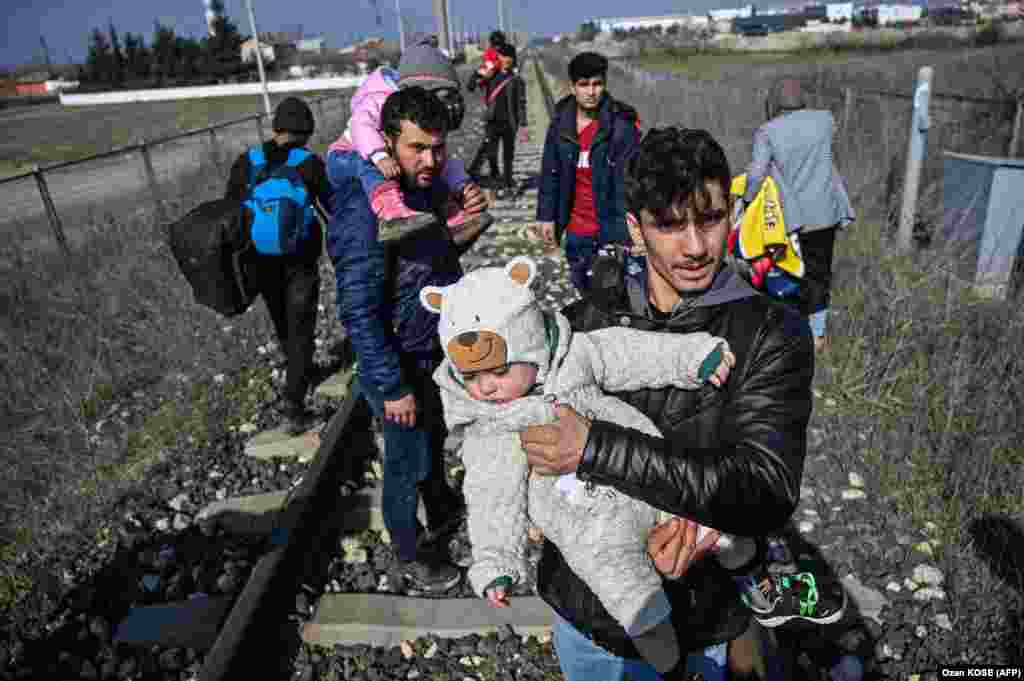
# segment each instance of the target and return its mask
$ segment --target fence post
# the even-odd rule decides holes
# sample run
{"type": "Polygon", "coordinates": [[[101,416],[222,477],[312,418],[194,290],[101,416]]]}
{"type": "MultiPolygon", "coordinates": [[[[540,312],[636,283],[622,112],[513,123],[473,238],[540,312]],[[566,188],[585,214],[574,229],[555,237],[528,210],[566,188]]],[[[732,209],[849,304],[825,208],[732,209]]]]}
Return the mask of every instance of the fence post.
{"type": "Polygon", "coordinates": [[[263,118],[262,114],[256,116],[255,120],[256,124],[259,142],[262,144],[265,140],[263,124],[263,118]]]}
{"type": "Polygon", "coordinates": [[[56,238],[58,243],[66,257],[70,257],[70,249],[58,214],[56,210],[43,173],[37,164],[32,171],[36,181],[39,193],[56,238]]]}
{"type": "Polygon", "coordinates": [[[844,89],[844,104],[842,129],[844,136],[848,133],[850,121],[852,117],[854,101],[853,89],[849,87],[844,89]]]}
{"type": "Polygon", "coordinates": [[[144,163],[144,167],[158,219],[162,222],[167,222],[163,203],[154,168],[153,167],[148,147],[144,138],[139,143],[139,149],[144,163]]]}
{"type": "Polygon", "coordinates": [[[881,137],[883,145],[884,157],[888,164],[890,157],[890,152],[888,134],[888,125],[889,121],[887,100],[884,95],[880,93],[876,96],[879,109],[879,120],[881,128],[881,137]]]}
{"type": "Polygon", "coordinates": [[[927,132],[930,126],[929,111],[930,93],[933,68],[925,65],[919,71],[914,95],[901,210],[898,232],[898,246],[905,251],[911,248],[916,215],[917,199],[926,144],[927,132]]]}
{"type": "Polygon", "coordinates": [[[1022,140],[1022,135],[1024,135],[1024,95],[1016,101],[1016,112],[1012,137],[1009,149],[1008,156],[1014,157],[1022,154],[1021,148],[1022,140]]]}

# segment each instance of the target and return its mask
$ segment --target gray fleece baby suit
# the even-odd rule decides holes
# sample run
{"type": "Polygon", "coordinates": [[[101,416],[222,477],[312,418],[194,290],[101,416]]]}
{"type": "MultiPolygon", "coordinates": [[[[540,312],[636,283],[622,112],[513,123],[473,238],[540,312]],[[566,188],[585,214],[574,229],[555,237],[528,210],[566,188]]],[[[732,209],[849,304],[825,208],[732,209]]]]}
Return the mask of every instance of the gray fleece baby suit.
{"type": "Polygon", "coordinates": [[[586,486],[573,475],[545,476],[531,473],[518,434],[527,427],[555,421],[554,402],[569,405],[580,414],[661,436],[654,423],[635,408],[603,392],[674,386],[696,390],[705,382],[697,377],[703,361],[726,341],[703,332],[682,335],[613,328],[574,334],[566,317],[542,312],[530,288],[537,271],[532,259],[517,256],[504,267],[479,268],[448,287],[425,287],[419,295],[425,307],[440,314],[439,333],[446,358],[433,376],[439,387],[448,429],[465,431],[461,455],[466,471],[463,488],[468,508],[468,526],[473,558],[468,577],[479,596],[499,577],[508,576],[518,583],[529,568],[526,558],[529,525],[534,524],[558,547],[571,568],[587,583],[608,610],[632,637],[641,634],[669,616],[670,606],[662,588],[662,580],[647,554],[646,541],[650,529],[667,515],[608,486],[586,486]],[[518,362],[531,362],[539,368],[535,387],[528,395],[504,404],[472,400],[463,383],[462,373],[492,369],[518,362]]]}

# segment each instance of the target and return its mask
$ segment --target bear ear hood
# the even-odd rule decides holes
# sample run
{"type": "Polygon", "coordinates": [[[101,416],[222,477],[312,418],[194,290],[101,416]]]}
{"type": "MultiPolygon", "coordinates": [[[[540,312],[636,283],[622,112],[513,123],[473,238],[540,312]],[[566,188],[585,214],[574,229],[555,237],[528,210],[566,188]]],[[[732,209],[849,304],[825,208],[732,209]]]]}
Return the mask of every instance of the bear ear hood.
{"type": "Polygon", "coordinates": [[[518,256],[509,261],[505,267],[505,272],[511,280],[527,288],[529,288],[537,276],[537,265],[529,256],[518,256]]]}
{"type": "Polygon", "coordinates": [[[424,287],[420,292],[420,301],[426,309],[439,314],[438,332],[443,351],[451,366],[461,374],[498,369],[512,363],[522,362],[535,364],[542,375],[546,373],[549,362],[549,353],[546,347],[547,336],[543,314],[531,287],[538,274],[537,262],[526,256],[517,256],[503,266],[477,268],[464,276],[457,282],[447,287],[424,287]]]}
{"type": "Polygon", "coordinates": [[[425,309],[436,314],[441,314],[443,300],[445,296],[445,292],[448,287],[426,286],[420,290],[419,296],[421,303],[425,309]]]}

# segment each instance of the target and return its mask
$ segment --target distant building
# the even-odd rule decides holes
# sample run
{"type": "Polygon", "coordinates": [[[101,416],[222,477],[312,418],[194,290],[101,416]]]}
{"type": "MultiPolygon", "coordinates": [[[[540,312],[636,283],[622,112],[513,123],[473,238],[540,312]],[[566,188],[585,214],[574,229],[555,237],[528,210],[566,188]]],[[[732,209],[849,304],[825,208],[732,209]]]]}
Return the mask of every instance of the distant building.
{"type": "Polygon", "coordinates": [[[753,5],[748,5],[743,7],[712,10],[708,11],[708,16],[711,22],[729,21],[741,18],[747,18],[752,16],[755,12],[753,5]]]}
{"type": "Polygon", "coordinates": [[[735,18],[732,22],[732,31],[737,34],[750,37],[763,36],[780,32],[799,29],[806,24],[806,20],[803,16],[795,14],[782,14],[764,15],[759,13],[752,16],[735,18]]]}
{"type": "Polygon", "coordinates": [[[640,30],[648,30],[657,28],[666,29],[673,25],[687,25],[692,18],[686,15],[666,15],[662,16],[631,17],[627,18],[606,18],[592,20],[601,32],[640,30]]]}
{"type": "Polygon", "coordinates": [[[296,42],[295,45],[296,49],[301,52],[319,52],[325,50],[325,38],[321,37],[317,37],[313,38],[304,38],[296,42]]]}
{"type": "Polygon", "coordinates": [[[851,21],[854,13],[854,3],[830,3],[825,5],[827,18],[830,22],[837,23],[841,21],[851,21]]]}
{"type": "MultiPolygon", "coordinates": [[[[242,62],[248,64],[256,61],[257,40],[254,38],[250,38],[241,44],[241,58],[242,62]]],[[[263,63],[271,63],[275,61],[276,57],[276,52],[274,46],[264,42],[259,42],[259,48],[263,63]]]]}

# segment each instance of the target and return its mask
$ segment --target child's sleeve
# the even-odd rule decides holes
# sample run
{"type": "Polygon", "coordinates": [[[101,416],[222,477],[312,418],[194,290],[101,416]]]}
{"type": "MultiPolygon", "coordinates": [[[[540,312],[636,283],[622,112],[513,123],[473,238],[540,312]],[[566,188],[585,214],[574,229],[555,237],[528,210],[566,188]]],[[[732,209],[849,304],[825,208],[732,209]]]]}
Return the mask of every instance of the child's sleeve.
{"type": "Polygon", "coordinates": [[[703,332],[684,334],[642,331],[617,327],[573,335],[572,343],[581,345],[578,349],[573,346],[573,351],[586,353],[598,384],[607,391],[630,391],[645,388],[657,389],[671,385],[684,389],[696,389],[702,386],[714,370],[729,347],[725,339],[703,332]]]}
{"type": "Polygon", "coordinates": [[[484,589],[499,577],[509,576],[516,584],[524,579],[529,568],[526,555],[528,537],[527,488],[529,469],[517,433],[492,433],[484,437],[467,432],[462,449],[462,457],[466,472],[463,484],[463,490],[467,504],[469,537],[472,547],[473,562],[468,571],[469,580],[475,593],[484,598],[484,589]]]}
{"type": "Polygon", "coordinates": [[[350,134],[353,145],[360,156],[369,161],[375,160],[374,156],[380,152],[387,154],[386,143],[380,129],[380,116],[383,105],[387,98],[388,94],[383,92],[374,92],[365,97],[359,107],[353,109],[349,123],[350,134]]]}

